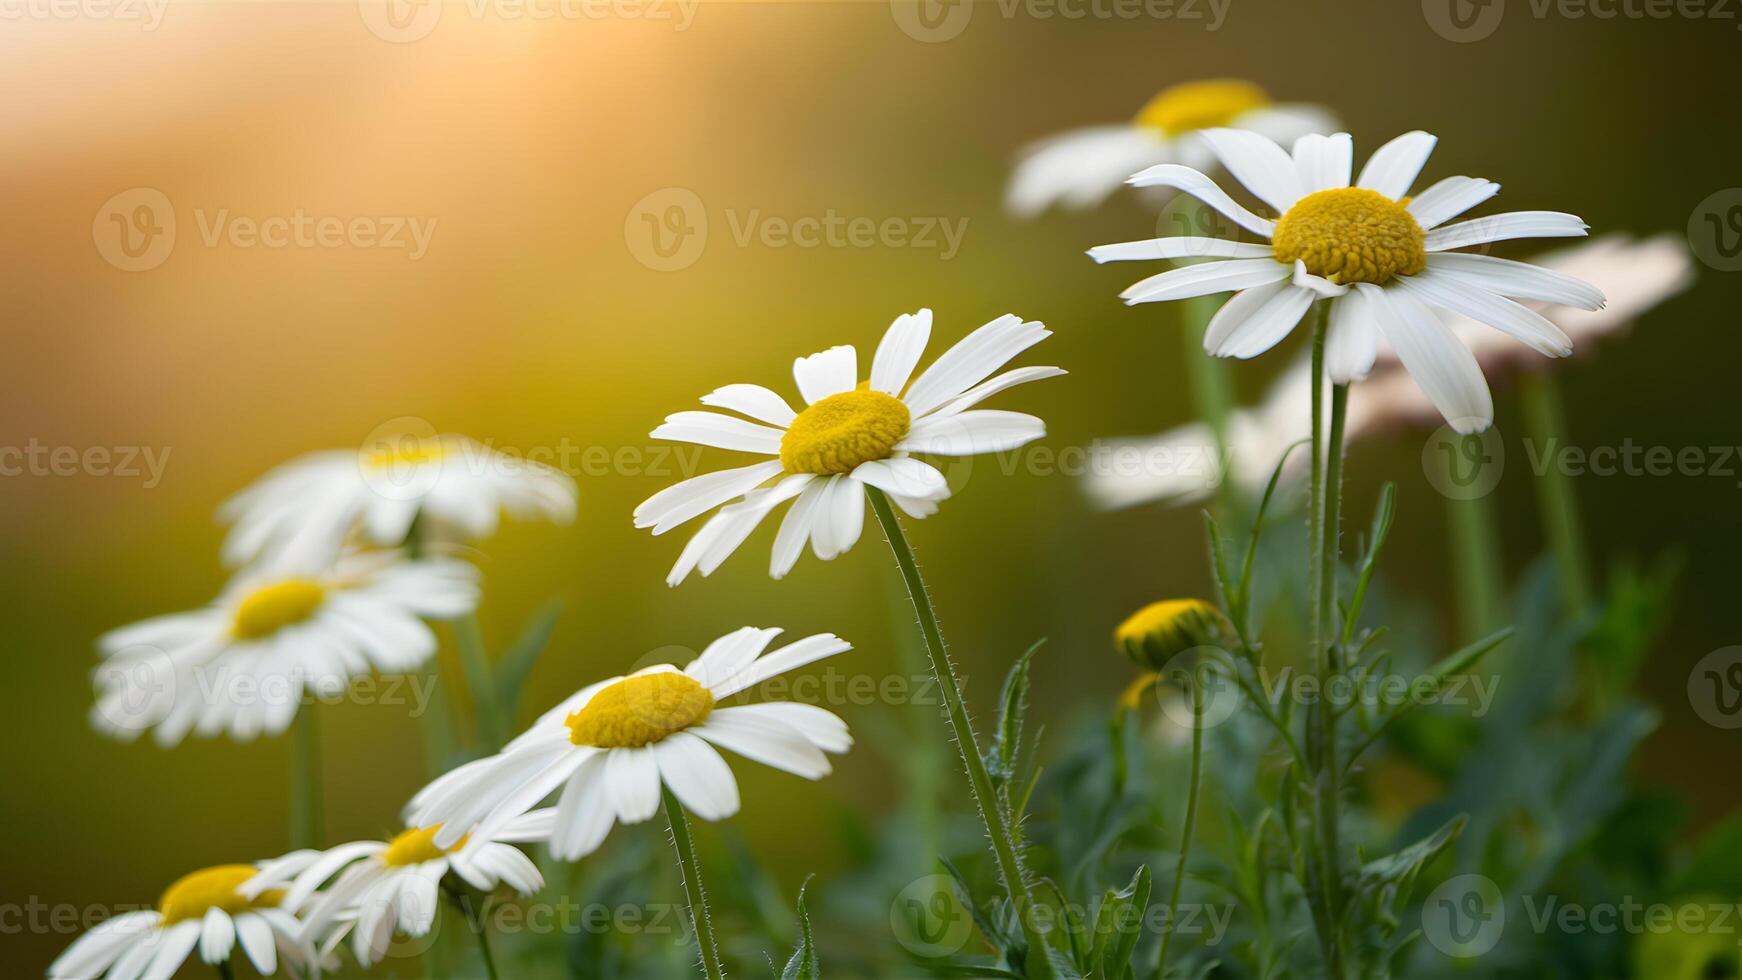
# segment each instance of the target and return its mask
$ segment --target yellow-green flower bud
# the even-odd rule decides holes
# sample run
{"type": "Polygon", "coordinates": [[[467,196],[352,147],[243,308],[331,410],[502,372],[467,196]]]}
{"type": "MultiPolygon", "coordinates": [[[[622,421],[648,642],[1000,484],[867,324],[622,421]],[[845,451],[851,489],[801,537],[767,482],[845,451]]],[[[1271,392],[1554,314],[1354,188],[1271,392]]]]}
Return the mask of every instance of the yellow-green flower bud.
{"type": "Polygon", "coordinates": [[[1114,635],[1116,646],[1140,666],[1155,671],[1163,670],[1175,656],[1194,648],[1209,647],[1232,650],[1238,643],[1233,626],[1215,605],[1199,599],[1177,599],[1153,603],[1139,610],[1117,628],[1114,635]]]}

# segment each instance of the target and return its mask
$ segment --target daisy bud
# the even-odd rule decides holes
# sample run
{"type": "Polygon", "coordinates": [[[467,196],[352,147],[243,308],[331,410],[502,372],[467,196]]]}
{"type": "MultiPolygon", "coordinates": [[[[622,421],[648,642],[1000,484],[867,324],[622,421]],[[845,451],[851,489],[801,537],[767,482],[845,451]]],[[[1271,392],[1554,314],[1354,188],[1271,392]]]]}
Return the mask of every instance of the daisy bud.
{"type": "Polygon", "coordinates": [[[1115,645],[1141,667],[1156,671],[1164,670],[1172,659],[1182,653],[1200,647],[1231,648],[1238,642],[1233,626],[1216,606],[1200,599],[1178,599],[1156,602],[1144,607],[1130,617],[1114,631],[1115,645]]]}

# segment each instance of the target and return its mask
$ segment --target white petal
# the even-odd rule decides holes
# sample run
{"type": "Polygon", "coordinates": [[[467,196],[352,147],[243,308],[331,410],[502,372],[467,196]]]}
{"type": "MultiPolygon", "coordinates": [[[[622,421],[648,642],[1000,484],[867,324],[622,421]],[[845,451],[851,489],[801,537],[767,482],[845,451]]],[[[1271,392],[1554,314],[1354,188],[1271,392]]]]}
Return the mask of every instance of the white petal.
{"type": "Polygon", "coordinates": [[[913,498],[942,499],[950,495],[950,489],[944,475],[928,463],[907,457],[898,457],[893,459],[868,461],[855,468],[851,475],[853,479],[891,494],[896,494],[913,498]]]}
{"type": "Polygon", "coordinates": [[[659,771],[652,752],[645,748],[617,748],[609,750],[605,766],[605,778],[608,792],[619,819],[623,824],[633,824],[649,820],[658,811],[660,803],[660,788],[659,771]]]}
{"type": "Polygon", "coordinates": [[[233,922],[228,914],[215,907],[208,909],[202,920],[199,944],[201,958],[205,963],[214,964],[228,958],[235,942],[236,936],[233,922]]]}
{"type": "Polygon", "coordinates": [[[1295,286],[1309,290],[1321,297],[1332,298],[1344,295],[1349,291],[1349,287],[1310,273],[1307,269],[1303,260],[1297,259],[1294,264],[1294,270],[1290,282],[1295,286]]]}
{"type": "Polygon", "coordinates": [[[895,448],[899,451],[955,456],[1000,452],[1019,447],[1045,435],[1045,426],[1042,420],[1028,414],[997,410],[971,410],[951,415],[926,418],[914,423],[908,434],[895,448]]]}
{"type": "Polygon", "coordinates": [[[1292,268],[1271,258],[1255,258],[1198,263],[1167,271],[1137,282],[1119,295],[1129,305],[1150,302],[1168,301],[1229,291],[1238,291],[1290,278],[1292,268]]]}
{"type": "Polygon", "coordinates": [[[740,708],[724,708],[713,711],[702,725],[692,729],[692,733],[748,759],[812,780],[819,779],[831,771],[831,765],[822,751],[796,729],[752,714],[743,714],[740,708]]]}
{"type": "Polygon", "coordinates": [[[729,680],[748,667],[783,630],[779,628],[744,627],[716,639],[690,664],[683,669],[685,674],[710,689],[729,680]]]}
{"type": "Polygon", "coordinates": [[[493,841],[496,834],[513,820],[527,813],[567,781],[572,774],[587,758],[596,753],[585,746],[575,746],[572,751],[559,755],[543,768],[531,774],[501,797],[494,808],[470,831],[471,839],[464,851],[470,852],[493,841]]]}
{"type": "Polygon", "coordinates": [[[811,537],[813,551],[820,560],[831,560],[850,549],[862,534],[864,502],[863,486],[845,475],[829,478],[816,518],[811,537]]]}
{"type": "Polygon", "coordinates": [[[1087,254],[1098,264],[1114,261],[1159,260],[1186,258],[1253,258],[1268,257],[1273,254],[1273,247],[1267,244],[1244,243],[1199,236],[1175,236],[1096,246],[1088,250],[1087,254]]]}
{"type": "Polygon", "coordinates": [[[828,494],[829,481],[818,480],[810,482],[798,496],[782,521],[771,552],[770,575],[777,580],[784,578],[792,569],[807,543],[815,532],[818,521],[823,513],[823,506],[828,494]]]}
{"type": "Polygon", "coordinates": [[[1398,277],[1397,286],[1415,293],[1424,303],[1460,314],[1504,332],[1542,354],[1553,357],[1564,357],[1571,353],[1572,341],[1562,330],[1540,314],[1475,284],[1461,281],[1456,274],[1429,270],[1420,275],[1398,277]]]}
{"type": "Polygon", "coordinates": [[[141,975],[144,980],[169,980],[183,966],[201,935],[201,924],[191,921],[184,921],[160,933],[157,950],[141,975]]]}
{"type": "Polygon", "coordinates": [[[1074,209],[1098,205],[1136,171],[1169,158],[1170,143],[1153,130],[1128,124],[1083,129],[1065,133],[1027,148],[1014,169],[1005,197],[1006,209],[1019,218],[1033,217],[1055,202],[1074,209]]]}
{"type": "Polygon", "coordinates": [[[1409,201],[1406,208],[1424,230],[1430,230],[1493,197],[1500,189],[1500,185],[1491,181],[1463,176],[1450,176],[1439,181],[1409,201]]]}
{"type": "Polygon", "coordinates": [[[1274,222],[1260,217],[1235,202],[1210,179],[1200,172],[1191,168],[1172,164],[1163,164],[1146,169],[1126,181],[1136,187],[1162,186],[1175,188],[1193,196],[1229,218],[1242,227],[1267,239],[1274,233],[1274,222]]]}
{"type": "Polygon", "coordinates": [[[1352,165],[1352,137],[1347,133],[1338,133],[1330,136],[1310,132],[1295,140],[1293,146],[1293,158],[1302,192],[1308,194],[1327,189],[1349,187],[1352,165]]]}
{"type": "Polygon", "coordinates": [[[610,800],[605,776],[606,754],[600,753],[587,760],[572,776],[561,797],[551,843],[551,854],[561,860],[575,860],[596,850],[608,834],[615,821],[615,809],[610,800]]]}
{"type": "Polygon", "coordinates": [[[719,701],[777,675],[850,650],[852,645],[832,634],[811,634],[761,657],[745,669],[723,682],[710,688],[711,694],[719,701]]]}
{"type": "Polygon", "coordinates": [[[235,924],[240,943],[246,956],[261,976],[270,976],[275,972],[277,963],[276,946],[271,927],[265,919],[250,913],[244,913],[236,917],[235,924]]]}
{"type": "Polygon", "coordinates": [[[747,493],[783,472],[783,465],[778,459],[766,462],[706,474],[688,479],[658,492],[634,509],[633,521],[637,528],[652,528],[656,536],[747,493]]]}
{"type": "Polygon", "coordinates": [[[1418,386],[1455,430],[1462,433],[1481,431],[1491,424],[1493,414],[1491,396],[1480,367],[1473,354],[1439,318],[1406,291],[1381,289],[1368,283],[1359,286],[1391,346],[1418,386]]]}
{"type": "Polygon", "coordinates": [[[1205,332],[1205,349],[1214,356],[1249,358],[1265,352],[1288,335],[1314,300],[1315,293],[1286,283],[1278,283],[1247,290],[1236,295],[1212,318],[1205,332]]]}
{"type": "Polygon", "coordinates": [[[1573,276],[1527,263],[1484,255],[1463,253],[1437,253],[1427,256],[1428,270],[1456,273],[1460,279],[1480,285],[1498,294],[1516,299],[1535,300],[1590,311],[1600,309],[1604,304],[1604,294],[1599,288],[1573,276]]]}
{"type": "Polygon", "coordinates": [[[959,396],[985,379],[1014,357],[1050,336],[1051,332],[1041,323],[1006,314],[980,327],[946,351],[914,380],[902,400],[914,419],[921,418],[939,406],[959,396]]]}
{"type": "Polygon", "coordinates": [[[852,748],[853,740],[845,722],[832,712],[814,705],[800,702],[770,702],[736,707],[732,711],[745,716],[762,718],[793,728],[825,752],[840,754],[852,748]]]}
{"type": "Polygon", "coordinates": [[[1427,232],[1425,246],[1429,252],[1442,251],[1490,242],[1523,238],[1568,237],[1582,237],[1588,233],[1588,225],[1575,215],[1545,211],[1528,211],[1497,214],[1443,226],[1427,232]]]}
{"type": "Polygon", "coordinates": [[[851,345],[840,345],[810,356],[796,359],[793,368],[794,377],[801,394],[809,405],[821,399],[853,389],[857,383],[856,351],[851,345]]]}
{"type": "Polygon", "coordinates": [[[1375,151],[1360,173],[1356,186],[1373,190],[1395,200],[1406,196],[1437,143],[1437,137],[1422,131],[1412,131],[1398,136],[1375,151]]]}
{"type": "Polygon", "coordinates": [[[898,397],[910,378],[928,342],[932,324],[932,312],[928,307],[911,314],[902,314],[895,319],[883,337],[874,356],[870,377],[870,388],[898,397]]]}
{"type": "Polygon", "coordinates": [[[1287,211],[1302,195],[1302,186],[1294,162],[1280,146],[1267,137],[1245,130],[1221,128],[1200,130],[1197,135],[1207,142],[1228,171],[1250,190],[1279,214],[1287,211]]]}
{"type": "Polygon", "coordinates": [[[671,415],[650,434],[652,438],[692,443],[717,448],[774,455],[778,454],[783,430],[761,425],[731,416],[701,411],[683,411],[671,415]]]}
{"type": "Polygon", "coordinates": [[[780,394],[760,385],[743,383],[726,385],[702,397],[701,402],[705,405],[735,411],[775,426],[785,428],[795,419],[796,413],[780,394]]]}
{"type": "Polygon", "coordinates": [[[771,487],[755,491],[742,501],[725,507],[705,524],[686,545],[667,578],[667,584],[676,587],[693,569],[705,576],[711,574],[749,535],[774,506],[797,495],[814,477],[810,474],[793,474],[771,487]]]}
{"type": "Polygon", "coordinates": [[[739,810],[740,802],[736,781],[728,766],[713,747],[694,735],[681,732],[654,744],[653,752],[662,780],[688,812],[702,820],[715,821],[731,816],[739,810]]]}
{"type": "Polygon", "coordinates": [[[1325,344],[1325,367],[1333,382],[1343,384],[1362,379],[1370,373],[1377,356],[1378,328],[1360,291],[1352,291],[1344,296],[1333,301],[1325,344]]]}

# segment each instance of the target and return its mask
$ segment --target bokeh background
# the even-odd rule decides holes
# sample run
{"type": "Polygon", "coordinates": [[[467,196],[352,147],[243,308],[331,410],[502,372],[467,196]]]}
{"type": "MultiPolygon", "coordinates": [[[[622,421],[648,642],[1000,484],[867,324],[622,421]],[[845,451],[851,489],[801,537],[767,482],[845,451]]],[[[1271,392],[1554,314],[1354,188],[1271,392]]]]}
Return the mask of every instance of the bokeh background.
{"type": "MultiPolygon", "coordinates": [[[[1167,310],[1120,306],[1132,269],[1094,267],[1084,247],[1154,235],[1155,211],[1127,195],[1096,211],[1017,223],[1000,213],[1001,188],[1016,149],[1058,129],[1127,118],[1160,86],[1197,77],[1247,76],[1281,98],[1334,106],[1365,152],[1400,130],[1426,127],[1442,138],[1426,177],[1471,173],[1503,182],[1502,207],[1577,211],[1598,230],[1687,233],[1708,196],[1742,183],[1735,68],[1742,40],[1737,19],[1573,16],[1513,0],[1492,36],[1466,43],[1441,37],[1421,4],[1231,0],[1218,17],[1202,2],[1165,17],[1040,17],[1051,6],[976,3],[938,37],[884,2],[620,6],[602,16],[513,17],[514,6],[415,5],[392,11],[349,3],[173,3],[157,10],[8,6],[0,27],[0,79],[13,94],[0,136],[0,241],[7,380],[0,388],[0,445],[148,448],[167,464],[150,475],[24,473],[0,478],[0,601],[9,651],[0,704],[9,734],[0,798],[0,904],[147,902],[188,868],[280,853],[288,791],[286,742],[191,741],[172,751],[106,741],[87,727],[94,637],[117,624],[205,603],[223,584],[213,512],[222,499],[291,454],[359,443],[384,422],[410,415],[513,451],[554,454],[580,482],[580,518],[571,528],[511,524],[481,547],[486,637],[499,648],[551,597],[567,602],[551,649],[533,672],[528,705],[539,706],[664,646],[694,646],[743,623],[840,632],[858,645],[844,671],[898,675],[910,624],[877,533],[829,566],[807,556],[786,582],[765,578],[770,525],[717,575],[670,591],[661,582],[683,536],[653,539],[629,525],[632,506],[699,460],[656,456],[646,432],[717,384],[754,379],[786,389],[791,358],[841,342],[869,351],[895,314],[932,306],[942,343],[1007,310],[1048,322],[1058,334],[1029,359],[1073,372],[1005,399],[1047,419],[1054,449],[1178,425],[1192,414],[1177,324],[1167,310]],[[406,219],[430,231],[427,247],[249,247],[205,238],[216,221],[303,215],[406,219]],[[746,223],[832,214],[961,227],[960,244],[801,247],[740,239],[746,223]],[[116,195],[144,188],[170,201],[177,231],[159,265],[127,272],[102,211],[116,195]],[[646,219],[677,199],[699,201],[708,225],[698,253],[650,259],[646,219]]],[[[1108,630],[1141,602],[1210,588],[1196,508],[1093,513],[1071,474],[980,460],[952,502],[912,532],[982,716],[1003,666],[1037,637],[1051,638],[1035,665],[1041,719],[1116,695],[1131,669],[1109,650],[1108,630]]],[[[1740,743],[1688,709],[1688,670],[1703,654],[1735,642],[1740,477],[1585,477],[1577,485],[1599,559],[1684,553],[1687,570],[1674,617],[1640,681],[1664,720],[1638,761],[1640,779],[1690,801],[1698,830],[1738,801],[1727,759],[1740,743]]],[[[1574,442],[1710,447],[1737,443],[1738,275],[1699,263],[1700,281],[1619,339],[1562,369],[1574,442]]],[[[841,865],[843,845],[818,822],[833,811],[884,812],[904,794],[876,732],[904,705],[837,705],[863,737],[834,777],[816,786],[747,765],[739,827],[785,885],[841,865]]],[[[322,710],[331,838],[384,833],[425,775],[421,735],[403,707],[345,705],[322,710]]],[[[1452,625],[1443,501],[1422,475],[1420,432],[1360,445],[1350,466],[1352,521],[1364,521],[1381,478],[1401,485],[1388,573],[1394,591],[1452,625]]],[[[1516,461],[1497,489],[1507,568],[1516,574],[1544,548],[1511,396],[1498,391],[1498,425],[1516,461]]],[[[0,947],[6,975],[37,976],[72,935],[14,926],[0,947]]],[[[1242,399],[1255,399],[1286,360],[1278,355],[1235,370],[1242,399]]]]}

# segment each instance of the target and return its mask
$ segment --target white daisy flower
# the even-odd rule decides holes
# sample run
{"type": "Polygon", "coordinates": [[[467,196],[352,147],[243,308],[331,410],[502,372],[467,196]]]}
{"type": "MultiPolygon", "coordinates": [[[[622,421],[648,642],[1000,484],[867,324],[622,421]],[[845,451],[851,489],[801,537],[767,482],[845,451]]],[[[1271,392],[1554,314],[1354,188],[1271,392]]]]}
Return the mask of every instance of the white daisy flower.
{"type": "Polygon", "coordinates": [[[597,850],[616,821],[631,825],[650,819],[660,809],[662,785],[695,817],[713,822],[736,814],[741,803],[735,778],[715,747],[814,781],[832,771],[825,753],[845,753],[853,742],[844,721],[824,708],[794,701],[720,707],[719,702],[780,674],[849,650],[851,645],[831,634],[816,634],[762,654],[781,630],[747,627],[718,638],[684,669],[664,663],[588,686],[549,711],[497,755],[462,766],[423,788],[407,809],[409,826],[445,825],[433,838],[435,846],[450,848],[469,835],[459,852],[463,857],[560,787],[550,848],[558,859],[575,860],[597,850]]]}
{"type": "Polygon", "coordinates": [[[105,975],[115,980],[170,980],[197,947],[201,961],[213,965],[228,963],[237,945],[260,975],[273,975],[281,961],[298,968],[313,957],[298,938],[302,925],[282,906],[283,892],[267,890],[245,897],[239,889],[257,873],[253,866],[240,864],[210,867],[184,876],[164,891],[157,908],[121,913],[92,928],[65,950],[48,968],[49,980],[94,980],[105,975]]]}
{"type": "Polygon", "coordinates": [[[323,850],[301,850],[262,864],[258,875],[240,890],[248,897],[283,888],[282,905],[300,916],[302,940],[330,952],[348,933],[358,962],[365,968],[382,959],[396,931],[416,938],[428,934],[436,916],[442,878],[449,873],[486,893],[505,883],[524,897],[541,890],[545,882],[535,864],[513,844],[543,842],[549,838],[556,810],[531,811],[505,823],[497,832],[456,854],[469,839],[444,849],[433,844],[439,826],[405,830],[390,841],[358,841],[323,850]]]}
{"type": "Polygon", "coordinates": [[[423,619],[448,619],[471,612],[478,602],[478,572],[472,565],[452,559],[403,560],[397,553],[375,552],[347,556],[324,573],[287,576],[256,568],[240,573],[213,604],[200,610],[157,617],[114,630],[98,639],[99,652],[106,658],[95,674],[97,701],[90,717],[94,728],[126,740],[151,727],[160,745],[175,746],[192,730],[204,738],[226,732],[239,741],[282,733],[294,718],[307,688],[324,697],[341,696],[354,678],[374,673],[405,673],[421,667],[437,650],[437,637],[423,619]]]}
{"type": "MultiPolygon", "coordinates": [[[[1286,448],[1310,436],[1310,367],[1303,358],[1276,380],[1258,405],[1229,413],[1226,448],[1219,459],[1214,433],[1204,423],[1190,423],[1149,438],[1114,441],[1085,477],[1085,490],[1097,505],[1110,510],[1155,501],[1186,505],[1208,498],[1230,469],[1244,495],[1259,494],[1286,448]],[[1190,465],[1205,458],[1209,467],[1190,465]]],[[[1668,233],[1641,240],[1618,234],[1531,258],[1542,269],[1588,282],[1602,291],[1608,303],[1598,312],[1536,302],[1526,304],[1560,327],[1582,351],[1626,328],[1640,315],[1684,289],[1692,282],[1692,263],[1684,243],[1668,233]]],[[[1427,427],[1438,424],[1440,413],[1411,380],[1391,348],[1382,343],[1373,371],[1362,384],[1349,389],[1345,436],[1350,442],[1404,426],[1427,427]]],[[[1472,319],[1441,311],[1440,318],[1467,344],[1488,377],[1503,376],[1538,364],[1527,346],[1472,319]]],[[[1284,476],[1298,476],[1311,457],[1297,451],[1284,476]]]]}
{"type": "Polygon", "coordinates": [[[1019,384],[1065,374],[1057,367],[1024,367],[987,377],[1011,359],[1052,334],[1044,325],[1007,314],[973,331],[909,383],[931,333],[931,310],[897,316],[876,350],[868,381],[861,382],[855,348],[842,345],[795,361],[792,373],[807,407],[796,412],[779,393],[755,384],[729,384],[700,399],[706,405],[738,412],[758,422],[713,412],[689,411],[669,415],[652,437],[771,456],[769,461],[695,477],[658,492],[634,510],[634,525],[661,534],[729,502],[690,539],[666,581],[675,587],[693,570],[709,576],[777,505],[794,499],[774,543],[770,574],[778,580],[794,566],[808,539],[817,558],[829,560],[853,547],[862,532],[865,487],[881,489],[911,518],[928,517],[951,492],[942,473],[910,453],[957,456],[1012,450],[1046,434],[1043,420],[1026,414],[972,408],[985,398],[1019,384]]]}
{"type": "Polygon", "coordinates": [[[1268,220],[1242,207],[1199,171],[1168,163],[1132,176],[1134,186],[1169,186],[1191,194],[1269,244],[1172,237],[1096,247],[1088,253],[1097,261],[1214,257],[1139,281],[1121,295],[1129,305],[1235,291],[1206,328],[1205,347],[1216,356],[1248,358],[1264,353],[1288,335],[1317,298],[1332,302],[1326,348],[1327,374],[1338,384],[1361,379],[1373,368],[1382,336],[1440,414],[1459,432],[1481,431],[1492,421],[1491,394],[1474,354],[1434,312],[1435,308],[1464,315],[1510,335],[1545,356],[1566,356],[1572,343],[1561,328],[1513,298],[1596,310],[1604,304],[1601,291],[1574,278],[1525,263],[1450,250],[1520,237],[1583,237],[1588,227],[1577,216],[1555,212],[1514,212],[1445,224],[1496,194],[1499,184],[1463,176],[1446,177],[1413,198],[1407,195],[1437,139],[1422,131],[1407,133],[1379,148],[1351,186],[1352,141],[1347,134],[1296,139],[1292,156],[1270,140],[1250,132],[1215,128],[1201,134],[1228,170],[1281,217],[1268,220]]]}
{"type": "Polygon", "coordinates": [[[219,519],[233,526],[223,546],[226,563],[241,565],[314,538],[326,539],[333,550],[353,528],[369,543],[393,548],[404,542],[415,518],[423,518],[431,535],[476,539],[494,534],[501,511],[519,520],[547,519],[563,525],[572,521],[577,507],[575,483],[566,473],[544,464],[491,449],[462,435],[404,436],[355,450],[334,450],[311,453],[281,465],[221,505],[219,519]]]}
{"type": "Polygon", "coordinates": [[[1156,164],[1172,162],[1202,170],[1213,162],[1213,155],[1197,134],[1206,128],[1229,127],[1257,132],[1283,144],[1309,133],[1328,133],[1338,128],[1334,116],[1325,108],[1304,104],[1274,104],[1258,85],[1241,80],[1207,80],[1179,84],[1163,90],[1148,103],[1131,123],[1091,127],[1061,134],[1026,148],[1013,174],[1006,195],[1006,209],[1018,217],[1032,217],[1056,203],[1079,209],[1098,205],[1137,171],[1156,164]]]}

